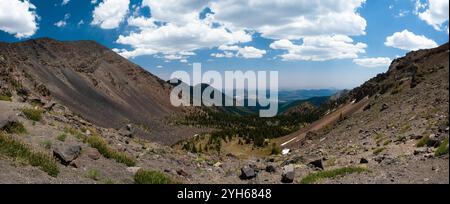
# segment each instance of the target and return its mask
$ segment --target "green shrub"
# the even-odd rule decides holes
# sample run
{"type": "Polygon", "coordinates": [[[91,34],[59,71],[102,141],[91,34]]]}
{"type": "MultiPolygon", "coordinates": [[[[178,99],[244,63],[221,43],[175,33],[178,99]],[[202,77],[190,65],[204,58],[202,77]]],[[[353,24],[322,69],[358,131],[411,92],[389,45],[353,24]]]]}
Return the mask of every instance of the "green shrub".
{"type": "Polygon", "coordinates": [[[378,155],[386,149],[387,148],[378,148],[374,150],[373,153],[374,155],[378,155]]]}
{"type": "Polygon", "coordinates": [[[385,139],[386,138],[381,138],[377,140],[376,141],[377,146],[381,146],[380,145],[385,139]]]}
{"type": "Polygon", "coordinates": [[[418,147],[422,147],[426,146],[426,145],[430,139],[429,136],[425,136],[417,142],[416,146],[418,147]]]}
{"type": "Polygon", "coordinates": [[[448,154],[449,152],[449,139],[445,139],[436,150],[435,152],[435,156],[437,157],[448,154]]]}
{"type": "Polygon", "coordinates": [[[158,171],[151,171],[139,170],[134,176],[134,180],[135,184],[175,184],[175,182],[170,178],[163,173],[162,173],[158,171]]]}
{"type": "Polygon", "coordinates": [[[66,140],[67,136],[66,134],[62,133],[57,136],[57,140],[58,140],[62,142],[64,142],[66,140]]]}
{"type": "Polygon", "coordinates": [[[104,181],[103,179],[103,184],[115,184],[113,180],[111,179],[105,179],[104,181]]]}
{"type": "MultiPolygon", "coordinates": [[[[17,89],[15,90],[19,89],[22,89],[23,87],[21,82],[17,80],[13,79],[10,80],[10,81],[13,87],[17,89]]],[[[19,92],[23,91],[21,90],[19,91],[17,92],[19,92]]]]}
{"type": "Polygon", "coordinates": [[[96,169],[92,169],[88,170],[88,171],[86,175],[86,177],[96,181],[100,180],[99,179],[100,172],[96,169]]]}
{"type": "Polygon", "coordinates": [[[12,101],[11,97],[6,95],[0,95],[0,101],[12,101]]]}
{"type": "Polygon", "coordinates": [[[404,134],[409,131],[411,130],[411,125],[409,124],[405,124],[400,128],[399,132],[400,134],[404,134]]]}
{"type": "Polygon", "coordinates": [[[25,134],[27,132],[23,124],[19,122],[11,121],[10,121],[0,130],[2,130],[10,134],[25,134]]]}
{"type": "Polygon", "coordinates": [[[77,133],[77,130],[74,128],[69,127],[65,127],[64,129],[64,133],[73,135],[77,133]]]}
{"type": "Polygon", "coordinates": [[[34,107],[38,106],[36,107],[43,107],[45,105],[42,101],[41,103],[41,100],[37,99],[34,99],[29,102],[31,106],[32,105],[34,107]]]}
{"type": "Polygon", "coordinates": [[[43,112],[42,110],[36,109],[35,109],[26,108],[22,110],[23,113],[27,119],[34,121],[38,121],[42,120],[42,116],[43,112]]]}
{"type": "Polygon", "coordinates": [[[49,155],[39,152],[34,151],[27,145],[10,137],[0,134],[0,154],[15,159],[19,159],[25,161],[29,164],[33,166],[37,166],[38,167],[49,175],[55,177],[59,174],[59,169],[57,164],[55,160],[49,155]]]}
{"type": "Polygon", "coordinates": [[[367,169],[359,167],[343,167],[345,168],[341,168],[333,170],[319,172],[310,174],[303,178],[300,182],[302,184],[312,184],[322,179],[331,178],[335,178],[339,176],[346,175],[354,173],[361,173],[367,171],[367,169]]]}
{"type": "Polygon", "coordinates": [[[118,162],[124,164],[128,166],[135,166],[135,160],[126,154],[121,152],[119,152],[110,148],[106,142],[97,134],[93,134],[91,137],[87,138],[86,142],[93,148],[97,149],[101,154],[107,158],[113,159],[118,162]]]}
{"type": "Polygon", "coordinates": [[[75,137],[76,139],[80,140],[84,140],[86,139],[84,135],[76,129],[74,128],[69,127],[65,127],[64,129],[64,133],[69,134],[75,137]]]}
{"type": "Polygon", "coordinates": [[[272,145],[271,151],[271,155],[280,155],[282,152],[281,148],[276,144],[274,142],[272,145]]]}
{"type": "Polygon", "coordinates": [[[44,148],[49,150],[49,148],[50,150],[52,146],[52,142],[49,140],[44,140],[42,143],[42,145],[44,148]]]}
{"type": "Polygon", "coordinates": [[[329,159],[325,161],[325,165],[328,167],[336,166],[337,162],[337,158],[336,157],[333,157],[329,158],[329,159]]]}

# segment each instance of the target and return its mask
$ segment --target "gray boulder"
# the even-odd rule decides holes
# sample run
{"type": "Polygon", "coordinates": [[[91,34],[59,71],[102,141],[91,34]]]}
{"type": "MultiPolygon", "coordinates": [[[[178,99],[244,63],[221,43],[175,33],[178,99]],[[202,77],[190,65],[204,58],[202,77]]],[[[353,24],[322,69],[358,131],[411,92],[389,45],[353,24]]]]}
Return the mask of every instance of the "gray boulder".
{"type": "Polygon", "coordinates": [[[90,148],[87,152],[88,157],[93,160],[97,160],[101,158],[101,155],[98,150],[94,148],[90,148]]]}
{"type": "Polygon", "coordinates": [[[6,126],[11,123],[18,122],[19,122],[19,120],[17,116],[15,115],[11,115],[3,114],[4,113],[0,114],[0,129],[2,129],[6,126]]]}
{"type": "Polygon", "coordinates": [[[435,137],[431,138],[427,141],[427,142],[426,146],[431,147],[437,147],[439,146],[441,142],[435,137]]]}
{"type": "Polygon", "coordinates": [[[419,147],[421,148],[416,148],[414,151],[414,155],[422,155],[427,153],[431,153],[430,152],[429,148],[425,147],[419,147]]]}
{"type": "Polygon", "coordinates": [[[293,182],[295,178],[295,170],[293,165],[291,163],[290,165],[284,166],[282,169],[282,177],[281,182],[284,183],[293,183],[293,182]]]}
{"type": "Polygon", "coordinates": [[[311,166],[315,168],[322,169],[323,171],[324,167],[323,164],[322,159],[318,159],[318,160],[311,161],[309,164],[309,166],[311,166]]]}
{"type": "Polygon", "coordinates": [[[272,164],[268,164],[265,169],[265,171],[269,173],[273,173],[276,172],[276,168],[275,165],[272,164]]]}
{"type": "Polygon", "coordinates": [[[68,165],[77,158],[80,154],[82,149],[80,145],[73,145],[75,146],[63,147],[58,147],[53,149],[53,156],[61,162],[61,164],[68,166],[66,165],[68,165]]]}
{"type": "Polygon", "coordinates": [[[365,158],[361,158],[360,160],[360,164],[366,164],[370,162],[365,158]]]}
{"type": "Polygon", "coordinates": [[[241,168],[241,173],[240,178],[243,180],[247,180],[252,179],[256,177],[256,173],[254,169],[255,168],[252,168],[248,165],[245,166],[241,168]]]}
{"type": "Polygon", "coordinates": [[[123,127],[119,130],[119,134],[125,137],[129,137],[132,138],[134,134],[134,129],[132,125],[130,124],[127,125],[123,127]]]}

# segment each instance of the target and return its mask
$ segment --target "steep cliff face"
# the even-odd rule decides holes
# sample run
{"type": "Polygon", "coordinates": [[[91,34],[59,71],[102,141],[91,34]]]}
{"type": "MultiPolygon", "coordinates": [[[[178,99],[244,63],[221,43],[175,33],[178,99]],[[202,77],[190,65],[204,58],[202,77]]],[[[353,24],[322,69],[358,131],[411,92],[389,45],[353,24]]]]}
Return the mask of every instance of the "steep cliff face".
{"type": "MultiPolygon", "coordinates": [[[[46,38],[16,43],[0,43],[0,71],[2,88],[3,92],[10,92],[29,97],[35,96],[39,98],[45,97],[49,100],[54,100],[66,106],[76,113],[96,124],[105,127],[120,128],[127,124],[134,124],[148,130],[154,130],[147,133],[141,130],[141,134],[155,140],[170,143],[186,136],[182,133],[180,135],[170,132],[171,128],[162,122],[165,117],[182,113],[181,109],[173,107],[170,102],[170,96],[171,86],[165,82],[136,65],[118,55],[114,52],[92,41],[60,42],[46,38]]],[[[188,131],[187,135],[193,133],[188,131]]]]}

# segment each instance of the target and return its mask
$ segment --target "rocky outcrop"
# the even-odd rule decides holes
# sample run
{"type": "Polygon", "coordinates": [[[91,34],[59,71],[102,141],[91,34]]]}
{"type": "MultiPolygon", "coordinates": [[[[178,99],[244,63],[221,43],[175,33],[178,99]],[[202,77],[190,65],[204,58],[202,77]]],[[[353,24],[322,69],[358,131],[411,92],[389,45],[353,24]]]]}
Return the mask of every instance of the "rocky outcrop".
{"type": "Polygon", "coordinates": [[[71,145],[73,146],[69,146],[57,147],[53,149],[53,153],[54,157],[60,161],[61,163],[62,164],[67,166],[68,165],[77,158],[80,154],[82,149],[80,145],[71,145]]]}

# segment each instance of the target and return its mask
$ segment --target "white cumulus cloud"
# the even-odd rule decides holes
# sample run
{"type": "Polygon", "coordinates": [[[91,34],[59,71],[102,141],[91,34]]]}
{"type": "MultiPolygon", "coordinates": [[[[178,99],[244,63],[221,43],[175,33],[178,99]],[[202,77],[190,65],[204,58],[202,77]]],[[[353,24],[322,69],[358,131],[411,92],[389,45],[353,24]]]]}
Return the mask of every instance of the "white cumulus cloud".
{"type": "Polygon", "coordinates": [[[222,45],[218,47],[219,50],[228,51],[238,51],[240,48],[238,46],[234,45],[230,46],[231,45],[222,45]]]}
{"type": "Polygon", "coordinates": [[[141,19],[133,18],[129,20],[133,26],[137,26],[139,30],[138,32],[133,32],[128,35],[120,35],[116,43],[132,46],[134,50],[122,52],[121,54],[126,57],[134,57],[142,55],[153,54],[157,53],[185,55],[185,53],[192,53],[192,51],[203,48],[211,48],[223,45],[252,41],[252,37],[244,31],[239,31],[233,32],[223,27],[215,27],[206,19],[195,19],[183,25],[178,25],[171,23],[167,23],[162,26],[157,26],[153,23],[156,19],[141,19]]]}
{"type": "Polygon", "coordinates": [[[144,29],[147,28],[157,28],[157,27],[154,20],[155,19],[143,17],[142,16],[140,17],[131,17],[127,19],[128,26],[137,27],[144,29]]]}
{"type": "Polygon", "coordinates": [[[7,32],[7,33],[12,34],[17,38],[25,38],[34,35],[38,28],[37,20],[39,18],[35,11],[36,7],[31,3],[27,0],[0,0],[0,30],[7,32]]]}
{"type": "Polygon", "coordinates": [[[387,46],[396,48],[409,51],[424,49],[433,48],[438,46],[436,42],[422,35],[417,35],[405,29],[401,32],[397,32],[392,35],[393,36],[388,36],[386,39],[385,45],[387,46]]]}
{"type": "Polygon", "coordinates": [[[364,35],[367,24],[365,19],[359,14],[358,9],[364,5],[365,0],[323,0],[319,1],[301,0],[250,0],[246,1],[236,0],[204,0],[200,1],[182,0],[143,0],[141,6],[150,8],[151,17],[144,17],[134,13],[127,21],[129,26],[138,28],[119,36],[117,43],[130,46],[131,49],[118,51],[121,55],[129,58],[144,55],[150,55],[160,53],[164,55],[183,55],[179,52],[210,48],[217,48],[224,52],[211,54],[215,57],[223,57],[262,58],[268,51],[251,47],[243,47],[239,44],[252,41],[252,36],[255,32],[260,33],[263,37],[277,41],[284,40],[295,42],[304,41],[302,45],[294,45],[292,49],[283,49],[289,51],[282,58],[288,60],[313,60],[318,61],[332,59],[357,58],[358,53],[364,53],[366,45],[362,43],[354,43],[350,36],[364,35]],[[205,8],[209,8],[212,11],[205,14],[205,8]],[[319,43],[332,43],[328,45],[319,43]]]}
{"type": "Polygon", "coordinates": [[[416,13],[419,17],[421,19],[434,28],[439,31],[444,30],[442,26],[444,23],[449,21],[449,1],[447,0],[429,0],[425,3],[421,3],[421,1],[420,0],[416,0],[416,13]],[[425,10],[422,13],[421,10],[425,10]]]}
{"type": "Polygon", "coordinates": [[[61,27],[65,27],[67,25],[66,21],[61,20],[59,21],[54,24],[54,25],[61,28],[61,27]]]}
{"type": "Polygon", "coordinates": [[[212,57],[221,58],[226,58],[241,57],[247,59],[254,59],[263,58],[266,53],[267,55],[267,50],[263,50],[250,46],[240,47],[233,45],[234,46],[222,45],[217,49],[225,51],[222,53],[215,53],[211,54],[212,57]]]}
{"type": "Polygon", "coordinates": [[[252,59],[261,58],[268,52],[265,50],[260,49],[250,46],[240,47],[235,45],[231,46],[227,45],[223,45],[218,47],[218,49],[224,51],[223,53],[214,53],[210,55],[217,58],[227,58],[240,57],[248,59],[252,59]]]}
{"type": "Polygon", "coordinates": [[[129,9],[130,0],[105,0],[102,2],[96,7],[95,8],[93,12],[93,20],[91,24],[94,25],[98,25],[103,29],[114,29],[118,27],[119,27],[120,23],[124,21],[129,9]]]}
{"type": "Polygon", "coordinates": [[[323,0],[319,1],[301,0],[250,0],[246,1],[238,0],[222,0],[220,1],[213,1],[210,6],[213,12],[216,20],[222,22],[227,26],[233,28],[241,28],[252,29],[262,33],[262,36],[273,39],[287,39],[292,40],[299,39],[306,36],[311,36],[337,34],[348,35],[363,35],[367,24],[365,19],[358,14],[357,9],[364,4],[365,0],[323,0]]]}
{"type": "Polygon", "coordinates": [[[266,53],[266,51],[264,50],[258,49],[254,47],[249,46],[245,46],[245,47],[239,49],[237,55],[238,56],[248,59],[262,58],[266,53]]]}
{"type": "Polygon", "coordinates": [[[65,27],[67,25],[67,21],[70,17],[70,14],[66,13],[68,14],[65,14],[64,18],[61,20],[53,24],[56,26],[62,28],[60,27],[65,27]]]}
{"type": "Polygon", "coordinates": [[[382,57],[378,57],[376,58],[368,58],[354,59],[353,62],[358,65],[360,66],[372,68],[379,67],[387,67],[391,64],[391,60],[390,58],[382,57]]]}
{"type": "Polygon", "coordinates": [[[212,53],[211,55],[212,57],[221,58],[232,58],[236,56],[235,53],[227,51],[226,51],[222,53],[212,53]]]}
{"type": "Polygon", "coordinates": [[[288,51],[280,56],[283,60],[290,61],[296,61],[300,60],[307,61],[323,61],[337,59],[352,59],[357,58],[359,53],[365,53],[365,48],[367,48],[367,45],[363,43],[354,43],[350,37],[343,35],[336,35],[332,36],[319,36],[305,37],[302,44],[298,45],[289,40],[285,39],[273,42],[270,46],[272,49],[283,50],[288,51]]]}

